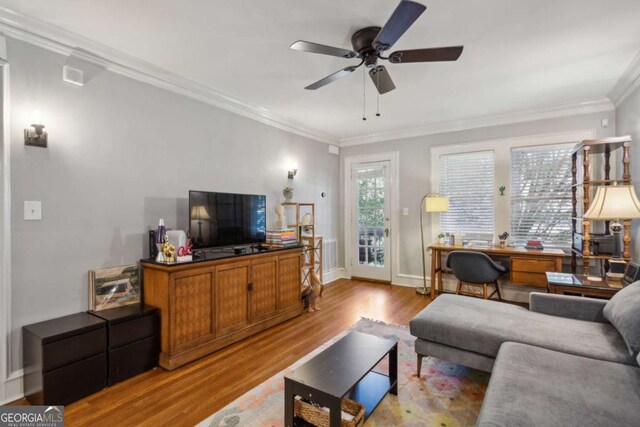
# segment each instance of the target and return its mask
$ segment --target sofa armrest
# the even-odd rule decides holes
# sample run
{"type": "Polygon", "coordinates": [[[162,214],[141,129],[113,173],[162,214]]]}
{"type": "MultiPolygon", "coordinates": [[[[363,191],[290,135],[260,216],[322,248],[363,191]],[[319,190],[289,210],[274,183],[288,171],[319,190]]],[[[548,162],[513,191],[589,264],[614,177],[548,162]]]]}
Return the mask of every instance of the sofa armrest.
{"type": "Polygon", "coordinates": [[[603,317],[603,309],[607,302],[606,300],[573,296],[539,293],[534,292],[530,294],[530,311],[566,318],[603,323],[610,323],[603,317]]]}

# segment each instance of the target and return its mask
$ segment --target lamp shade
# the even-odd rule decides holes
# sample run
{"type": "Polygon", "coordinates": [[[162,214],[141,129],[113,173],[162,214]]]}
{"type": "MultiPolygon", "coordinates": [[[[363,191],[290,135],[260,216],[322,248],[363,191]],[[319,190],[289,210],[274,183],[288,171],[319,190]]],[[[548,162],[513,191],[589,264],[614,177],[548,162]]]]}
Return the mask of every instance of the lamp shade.
{"type": "Polygon", "coordinates": [[[598,187],[595,197],[584,216],[587,219],[608,220],[627,219],[640,218],[640,202],[637,197],[633,185],[608,186],[598,187]]]}
{"type": "Polygon", "coordinates": [[[448,212],[449,208],[449,198],[445,196],[441,196],[436,194],[427,196],[425,202],[425,206],[426,212],[448,212]]]}
{"type": "Polygon", "coordinates": [[[192,219],[203,220],[208,220],[211,218],[210,217],[207,210],[205,206],[201,205],[194,205],[191,209],[191,217],[192,219]]]}

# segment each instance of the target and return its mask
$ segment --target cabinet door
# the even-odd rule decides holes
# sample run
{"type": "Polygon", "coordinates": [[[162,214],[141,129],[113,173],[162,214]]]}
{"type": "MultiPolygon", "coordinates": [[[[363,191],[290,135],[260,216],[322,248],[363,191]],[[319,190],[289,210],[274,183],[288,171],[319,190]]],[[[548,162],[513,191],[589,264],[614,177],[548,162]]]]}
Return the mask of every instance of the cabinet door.
{"type": "Polygon", "coordinates": [[[242,262],[218,266],[216,269],[215,291],[215,324],[218,337],[243,328],[249,324],[248,300],[249,270],[250,266],[249,262],[242,262]]]}
{"type": "Polygon", "coordinates": [[[173,301],[169,318],[171,322],[170,328],[171,332],[170,351],[175,352],[193,348],[214,338],[215,332],[213,325],[214,272],[211,268],[209,271],[203,270],[181,272],[174,274],[172,279],[173,285],[172,289],[173,301]]]}
{"type": "Polygon", "coordinates": [[[292,254],[279,257],[278,268],[278,310],[284,310],[300,304],[301,302],[301,258],[299,254],[292,254]]]}
{"type": "Polygon", "coordinates": [[[250,319],[251,323],[271,317],[277,312],[277,282],[278,262],[277,257],[271,257],[258,261],[253,261],[251,265],[251,282],[252,284],[250,294],[250,319]]]}

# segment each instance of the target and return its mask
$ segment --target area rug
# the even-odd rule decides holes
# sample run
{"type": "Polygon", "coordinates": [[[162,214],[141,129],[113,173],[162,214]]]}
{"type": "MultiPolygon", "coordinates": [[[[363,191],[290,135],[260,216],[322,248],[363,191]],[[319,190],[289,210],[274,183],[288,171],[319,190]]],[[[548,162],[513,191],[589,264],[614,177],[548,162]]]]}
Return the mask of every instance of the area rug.
{"type": "MultiPolygon", "coordinates": [[[[347,330],[336,336],[289,367],[243,395],[221,410],[200,423],[197,427],[283,427],[284,423],[284,376],[316,355],[353,330],[398,341],[398,396],[387,395],[366,422],[365,426],[370,427],[409,426],[433,426],[442,427],[475,426],[489,378],[489,374],[433,358],[424,358],[421,378],[416,377],[416,355],[413,349],[414,338],[410,335],[408,328],[363,318],[347,330]]],[[[388,372],[387,357],[376,368],[382,372],[388,372]]]]}

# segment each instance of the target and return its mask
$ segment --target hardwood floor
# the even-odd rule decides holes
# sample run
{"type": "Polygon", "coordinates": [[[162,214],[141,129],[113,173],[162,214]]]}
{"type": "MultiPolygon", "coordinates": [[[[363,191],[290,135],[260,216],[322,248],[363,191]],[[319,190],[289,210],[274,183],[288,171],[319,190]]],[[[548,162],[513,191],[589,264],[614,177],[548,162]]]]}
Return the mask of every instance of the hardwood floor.
{"type": "MultiPolygon", "coordinates": [[[[321,312],[305,313],[293,319],[173,371],[157,368],[65,407],[65,426],[112,426],[116,425],[181,426],[194,425],[222,408],[235,399],[313,350],[363,317],[404,325],[430,301],[428,297],[417,295],[413,288],[387,285],[361,281],[341,279],[327,286],[320,301],[321,312]]],[[[26,404],[25,399],[13,404],[26,404]]]]}

